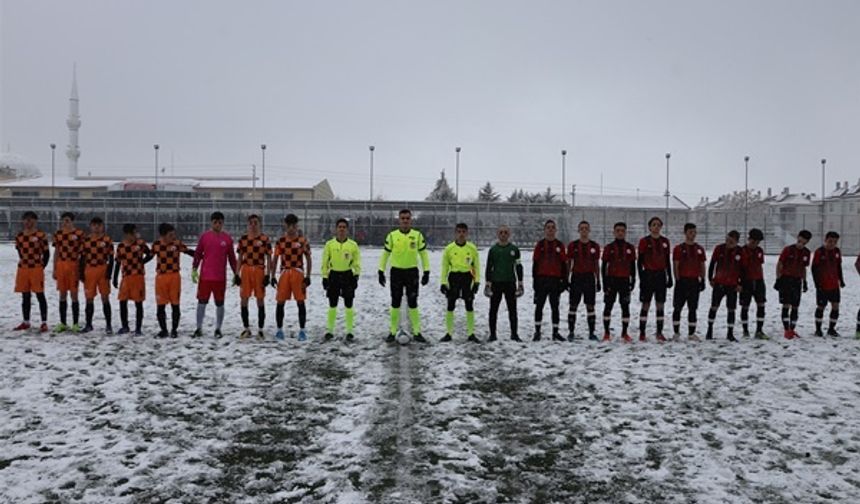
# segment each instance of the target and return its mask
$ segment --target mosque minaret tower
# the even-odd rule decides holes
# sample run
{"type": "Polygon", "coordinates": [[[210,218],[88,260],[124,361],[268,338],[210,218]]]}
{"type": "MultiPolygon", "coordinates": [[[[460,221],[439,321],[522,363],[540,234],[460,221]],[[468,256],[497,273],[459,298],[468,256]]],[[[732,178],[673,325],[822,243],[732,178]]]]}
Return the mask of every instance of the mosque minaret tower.
{"type": "Polygon", "coordinates": [[[80,155],[80,149],[78,141],[78,132],[81,125],[81,121],[79,113],[79,103],[76,76],[76,64],[73,68],[73,79],[70,100],[70,109],[69,116],[66,122],[69,132],[69,142],[66,152],[68,163],[69,176],[75,179],[78,175],[78,171],[77,166],[80,155]]]}

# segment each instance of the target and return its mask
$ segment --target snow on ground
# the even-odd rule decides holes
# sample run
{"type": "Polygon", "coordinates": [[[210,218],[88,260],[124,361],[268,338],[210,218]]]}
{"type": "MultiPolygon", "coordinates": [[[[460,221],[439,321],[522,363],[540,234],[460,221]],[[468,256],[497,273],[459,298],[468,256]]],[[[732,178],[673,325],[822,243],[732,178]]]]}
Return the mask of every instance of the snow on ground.
{"type": "MultiPolygon", "coordinates": [[[[852,338],[725,342],[654,344],[510,343],[505,316],[500,316],[500,343],[476,346],[463,343],[463,313],[458,312],[458,343],[388,348],[381,340],[387,329],[387,291],[374,282],[379,250],[367,250],[358,301],[357,343],[321,342],[326,305],[317,276],[311,287],[308,342],[247,342],[234,339],[239,330],[237,290],[230,290],[225,340],[193,340],[193,285],[184,283],[182,339],[156,341],[153,296],[147,301],[146,337],[17,334],[10,330],[19,320],[19,299],[12,294],[15,259],[11,245],[0,246],[0,281],[8,291],[2,296],[0,386],[0,502],[28,503],[55,502],[682,502],[858,502],[860,490],[860,343],[852,338]]],[[[433,252],[434,283],[422,293],[425,334],[435,340],[443,334],[443,300],[437,289],[440,253],[433,252]]],[[[856,274],[847,266],[841,332],[851,336],[860,296],[856,274]]],[[[805,295],[799,330],[804,337],[812,334],[812,295],[805,295]]],[[[768,332],[781,334],[775,292],[769,289],[768,332]]],[[[524,336],[530,331],[532,305],[528,291],[518,308],[524,336]]],[[[487,299],[478,300],[478,329],[485,332],[487,299]]],[[[56,322],[56,293],[49,293],[50,321],[56,322]]],[[[268,331],[273,331],[273,305],[270,301],[268,331]]],[[[707,303],[703,301],[698,318],[706,320],[707,303]]],[[[288,323],[295,324],[295,308],[289,307],[288,323]]],[[[718,333],[722,337],[725,317],[721,310],[718,333]]]]}

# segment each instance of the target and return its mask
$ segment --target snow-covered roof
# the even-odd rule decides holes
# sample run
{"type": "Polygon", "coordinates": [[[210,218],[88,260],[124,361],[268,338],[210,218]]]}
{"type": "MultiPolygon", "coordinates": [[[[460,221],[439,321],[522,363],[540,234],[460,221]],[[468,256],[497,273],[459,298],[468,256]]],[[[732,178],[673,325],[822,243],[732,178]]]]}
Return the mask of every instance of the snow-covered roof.
{"type": "Polygon", "coordinates": [[[10,152],[2,152],[0,155],[0,177],[5,178],[21,179],[22,178],[36,177],[40,176],[40,172],[37,166],[21,155],[10,152]]]}
{"type": "MultiPolygon", "coordinates": [[[[577,207],[601,207],[620,208],[643,209],[666,209],[666,200],[665,196],[648,195],[614,195],[584,194],[576,193],[573,199],[573,204],[577,207]]],[[[686,203],[674,196],[670,196],[669,201],[669,209],[675,209],[686,210],[690,208],[686,203]]]]}
{"type": "MultiPolygon", "coordinates": [[[[124,178],[84,177],[74,178],[66,176],[55,176],[53,186],[60,188],[98,188],[117,187],[125,185],[154,185],[155,181],[154,177],[132,177],[124,178]]],[[[246,179],[228,178],[222,179],[196,178],[184,178],[160,177],[158,182],[160,187],[170,186],[178,188],[183,187],[190,189],[251,189],[254,185],[250,177],[246,179]]],[[[287,180],[277,180],[267,179],[266,189],[310,189],[321,183],[320,179],[314,180],[298,180],[291,178],[287,180]],[[286,181],[290,186],[281,185],[286,181]]],[[[34,178],[0,181],[0,187],[32,187],[47,188],[52,186],[52,180],[50,176],[39,176],[34,178]]],[[[256,188],[260,189],[263,185],[259,177],[256,183],[256,188]]]]}

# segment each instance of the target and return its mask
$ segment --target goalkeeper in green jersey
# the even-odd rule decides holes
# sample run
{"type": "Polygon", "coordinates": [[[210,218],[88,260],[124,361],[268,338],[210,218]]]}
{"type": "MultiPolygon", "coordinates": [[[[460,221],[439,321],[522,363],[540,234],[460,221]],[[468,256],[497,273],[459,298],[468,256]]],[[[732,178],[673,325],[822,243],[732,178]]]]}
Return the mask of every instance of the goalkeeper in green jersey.
{"type": "Polygon", "coordinates": [[[426,249],[426,243],[422,233],[412,228],[412,214],[410,210],[404,209],[399,212],[399,228],[390,232],[385,239],[384,250],[379,262],[378,277],[380,285],[384,287],[387,283],[385,272],[390,257],[391,260],[390,279],[391,300],[390,317],[390,330],[386,342],[394,343],[399,326],[400,310],[404,290],[406,294],[412,328],[412,336],[415,341],[423,343],[428,341],[421,335],[420,318],[418,307],[419,281],[418,259],[420,255],[423,271],[419,283],[426,286],[429,282],[429,256],[426,249]]]}
{"type": "Polygon", "coordinates": [[[323,251],[321,271],[322,283],[327,295],[329,302],[327,317],[327,331],[324,337],[326,341],[333,339],[338,301],[341,296],[344,300],[346,333],[345,341],[350,343],[353,339],[354,315],[353,302],[361,267],[360,253],[357,243],[348,237],[349,225],[347,219],[341,218],[336,221],[336,236],[326,243],[323,251]]]}
{"type": "Polygon", "coordinates": [[[446,247],[443,254],[441,268],[441,292],[447,297],[446,328],[446,335],[441,339],[442,343],[451,341],[454,328],[454,310],[458,299],[463,299],[466,311],[468,342],[481,343],[474,333],[475,318],[474,313],[474,298],[479,288],[480,278],[480,262],[477,248],[474,243],[467,241],[468,235],[468,226],[464,223],[457,223],[455,230],[455,241],[446,247]]]}
{"type": "Polygon", "coordinates": [[[498,242],[490,248],[487,256],[484,294],[490,298],[489,321],[489,336],[488,341],[497,341],[497,317],[503,297],[507,307],[511,331],[510,339],[517,342],[521,342],[518,333],[517,298],[523,295],[524,291],[523,280],[524,275],[520,251],[518,247],[510,242],[511,231],[508,226],[503,225],[497,230],[498,242]]]}

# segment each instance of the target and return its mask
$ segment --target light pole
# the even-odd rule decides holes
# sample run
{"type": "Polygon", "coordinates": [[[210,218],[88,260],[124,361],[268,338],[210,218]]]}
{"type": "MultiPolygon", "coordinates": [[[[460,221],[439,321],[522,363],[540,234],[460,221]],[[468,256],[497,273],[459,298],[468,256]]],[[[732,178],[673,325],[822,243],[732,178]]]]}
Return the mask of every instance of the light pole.
{"type": "Polygon", "coordinates": [[[825,175],[826,159],[822,158],[821,161],[821,225],[821,229],[820,229],[822,244],[824,240],[825,226],[825,217],[826,213],[825,204],[825,175]]]}
{"type": "Polygon", "coordinates": [[[160,150],[159,144],[155,144],[153,145],[154,151],[154,157],[155,163],[154,167],[155,171],[155,190],[157,196],[158,186],[158,158],[159,148],[160,150]]]}
{"type": "Polygon", "coordinates": [[[256,198],[256,165],[252,163],[252,200],[253,202],[256,198]]]}
{"type": "Polygon", "coordinates": [[[370,183],[370,201],[373,202],[374,192],[374,156],[375,146],[371,145],[369,147],[370,183]]]}
{"type": "Polygon", "coordinates": [[[455,201],[459,203],[459,177],[460,157],[461,147],[457,146],[459,147],[455,147],[456,158],[455,179],[455,201]]]}
{"type": "Polygon", "coordinates": [[[562,204],[566,203],[565,193],[566,185],[566,157],[567,151],[563,149],[561,152],[561,157],[562,179],[562,189],[561,193],[562,197],[562,204]]]}
{"type": "Polygon", "coordinates": [[[51,152],[51,196],[53,200],[55,197],[55,154],[56,144],[52,143],[50,144],[51,152]]]}
{"type": "Polygon", "coordinates": [[[262,179],[261,183],[262,191],[262,198],[265,199],[266,179],[265,162],[266,148],[266,144],[261,144],[261,148],[262,162],[261,166],[262,174],[262,179]]]}
{"type": "Polygon", "coordinates": [[[158,162],[159,144],[153,144],[154,151],[155,167],[155,186],[154,190],[155,210],[153,217],[153,234],[154,238],[152,239],[157,239],[157,223],[159,210],[157,196],[158,198],[158,162]]]}
{"type": "Polygon", "coordinates": [[[749,198],[748,175],[748,169],[750,157],[748,155],[744,157],[745,169],[745,188],[744,211],[745,211],[744,228],[747,232],[749,230],[748,225],[748,208],[749,198]]]}
{"type": "Polygon", "coordinates": [[[668,225],[669,219],[669,200],[670,196],[669,187],[669,177],[670,163],[671,153],[665,153],[666,165],[666,181],[665,198],[666,204],[665,202],[666,208],[666,225],[668,225]]]}

